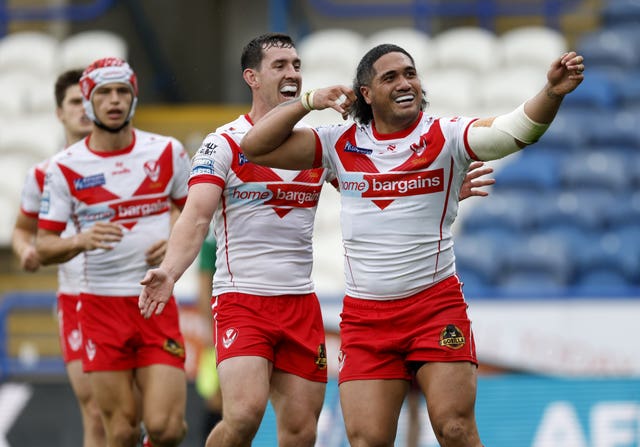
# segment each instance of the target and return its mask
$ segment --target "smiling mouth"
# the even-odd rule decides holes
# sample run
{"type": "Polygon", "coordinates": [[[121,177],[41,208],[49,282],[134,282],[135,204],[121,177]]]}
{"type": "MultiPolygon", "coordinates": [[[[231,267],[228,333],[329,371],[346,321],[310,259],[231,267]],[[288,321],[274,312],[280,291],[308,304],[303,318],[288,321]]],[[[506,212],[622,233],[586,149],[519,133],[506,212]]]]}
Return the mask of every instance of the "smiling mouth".
{"type": "Polygon", "coordinates": [[[396,98],[395,99],[394,101],[399,104],[408,103],[412,102],[415,98],[416,97],[412,94],[408,94],[410,95],[403,95],[396,98]]]}
{"type": "Polygon", "coordinates": [[[298,91],[298,87],[293,85],[285,85],[280,89],[280,93],[284,96],[289,99],[296,97],[298,91]]]}

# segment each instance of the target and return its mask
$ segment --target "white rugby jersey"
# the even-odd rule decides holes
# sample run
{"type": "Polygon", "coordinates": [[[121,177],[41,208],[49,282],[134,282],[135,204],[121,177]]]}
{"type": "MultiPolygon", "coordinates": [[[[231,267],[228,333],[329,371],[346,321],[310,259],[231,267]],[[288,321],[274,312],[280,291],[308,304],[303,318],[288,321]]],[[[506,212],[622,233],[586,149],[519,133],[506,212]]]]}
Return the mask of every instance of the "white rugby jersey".
{"type": "Polygon", "coordinates": [[[327,173],[323,168],[295,171],[268,168],[249,162],[241,151],[239,143],[244,135],[253,125],[247,114],[207,135],[193,159],[190,185],[203,182],[216,184],[224,190],[214,217],[214,230],[217,243],[216,266],[213,282],[213,294],[236,292],[265,296],[288,294],[306,294],[314,291],[311,275],[313,262],[312,243],[313,224],[321,189],[327,173]]]}
{"type": "Polygon", "coordinates": [[[182,207],[186,200],[189,169],[189,158],[182,145],[175,139],[134,129],[132,145],[114,152],[95,152],[88,147],[89,137],[76,143],[53,157],[47,170],[39,217],[39,228],[62,232],[68,220],[72,220],[77,231],[84,231],[98,221],[118,223],[125,234],[112,250],[95,249],[79,255],[83,262],[83,279],[82,292],[108,296],[128,296],[139,295],[141,288],[140,282],[149,267],[145,261],[145,251],[158,240],[168,239],[170,228],[170,200],[182,207]]]}
{"type": "MultiPolygon", "coordinates": [[[[25,215],[31,218],[37,219],[44,185],[45,173],[50,160],[48,159],[30,168],[27,175],[21,194],[21,212],[25,215]]],[[[82,279],[82,261],[80,257],[76,256],[67,262],[59,264],[57,269],[58,275],[58,291],[65,294],[74,295],[78,295],[80,291],[80,286],[82,279]]],[[[62,237],[69,237],[77,233],[74,226],[70,220],[62,233],[62,237]]]]}
{"type": "Polygon", "coordinates": [[[358,298],[380,300],[396,299],[411,296],[455,272],[451,226],[457,214],[459,191],[472,158],[476,158],[466,143],[466,134],[472,119],[459,117],[438,119],[421,114],[416,123],[404,131],[385,135],[378,134],[373,125],[336,125],[315,129],[319,139],[317,151],[322,151],[322,163],[336,173],[341,194],[341,223],[345,252],[346,294],[358,298]]]}

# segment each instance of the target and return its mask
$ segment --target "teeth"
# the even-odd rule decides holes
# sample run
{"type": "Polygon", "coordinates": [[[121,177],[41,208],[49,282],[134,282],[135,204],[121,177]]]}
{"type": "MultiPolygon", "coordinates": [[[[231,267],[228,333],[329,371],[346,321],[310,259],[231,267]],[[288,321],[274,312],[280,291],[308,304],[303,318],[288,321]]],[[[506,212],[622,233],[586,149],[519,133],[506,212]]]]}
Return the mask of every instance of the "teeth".
{"type": "Polygon", "coordinates": [[[280,93],[294,93],[297,91],[297,87],[296,86],[288,85],[287,86],[283,86],[280,91],[282,92],[280,93]]]}
{"type": "Polygon", "coordinates": [[[395,98],[395,101],[398,102],[412,101],[414,97],[413,95],[406,95],[395,98]]]}

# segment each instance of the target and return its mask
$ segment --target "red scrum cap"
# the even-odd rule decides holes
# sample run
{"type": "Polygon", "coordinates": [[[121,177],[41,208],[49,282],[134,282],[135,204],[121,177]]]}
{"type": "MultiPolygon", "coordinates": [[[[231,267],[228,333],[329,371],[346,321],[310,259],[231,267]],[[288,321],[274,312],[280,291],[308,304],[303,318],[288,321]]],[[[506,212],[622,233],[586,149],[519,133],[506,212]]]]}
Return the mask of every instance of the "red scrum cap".
{"type": "Polygon", "coordinates": [[[94,122],[98,122],[94,112],[91,100],[96,87],[112,83],[123,83],[128,85],[131,90],[133,95],[133,99],[127,120],[127,122],[133,117],[138,99],[138,93],[137,78],[135,73],[126,61],[115,57],[109,57],[96,60],[85,69],[81,77],[79,82],[83,98],[83,106],[88,117],[94,122]]]}

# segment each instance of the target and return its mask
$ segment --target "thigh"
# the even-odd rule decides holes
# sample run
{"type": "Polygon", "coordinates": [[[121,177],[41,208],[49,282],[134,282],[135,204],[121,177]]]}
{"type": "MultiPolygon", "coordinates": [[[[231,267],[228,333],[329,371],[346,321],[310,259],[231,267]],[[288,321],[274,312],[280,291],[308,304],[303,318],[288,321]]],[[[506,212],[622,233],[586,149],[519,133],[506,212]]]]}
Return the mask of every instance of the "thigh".
{"type": "Polygon", "coordinates": [[[133,374],[131,370],[123,370],[121,371],[97,371],[89,373],[89,380],[91,387],[91,391],[104,417],[109,421],[114,420],[126,420],[133,426],[137,418],[137,409],[134,391],[134,387],[133,374]]]}
{"type": "Polygon", "coordinates": [[[396,434],[398,421],[402,405],[410,383],[405,380],[354,380],[341,383],[339,387],[341,407],[348,436],[351,445],[364,445],[393,446],[396,434]]]}
{"type": "Polygon", "coordinates": [[[220,362],[217,369],[222,395],[224,419],[243,419],[243,415],[257,415],[261,417],[265,410],[269,396],[270,380],[273,368],[271,363],[266,358],[257,356],[240,356],[229,358],[220,362]]]}
{"type": "Polygon", "coordinates": [[[308,425],[316,426],[323,405],[326,386],[324,382],[313,381],[282,371],[274,370],[271,381],[271,387],[270,398],[276,414],[278,429],[293,433],[298,432],[308,425]]]}
{"type": "Polygon", "coordinates": [[[67,374],[74,393],[81,404],[85,404],[90,400],[92,396],[88,374],[83,372],[81,360],[74,360],[66,364],[67,374]]]}
{"type": "Polygon", "coordinates": [[[425,364],[417,371],[416,378],[425,396],[429,414],[433,428],[436,430],[448,421],[454,418],[461,418],[469,424],[475,424],[474,410],[476,397],[477,383],[477,366],[469,362],[434,362],[425,364]]]}
{"type": "Polygon", "coordinates": [[[142,419],[148,427],[169,427],[175,424],[176,428],[182,425],[184,419],[186,403],[186,377],[182,368],[161,364],[136,369],[136,381],[141,394],[142,408],[142,419]]]}

